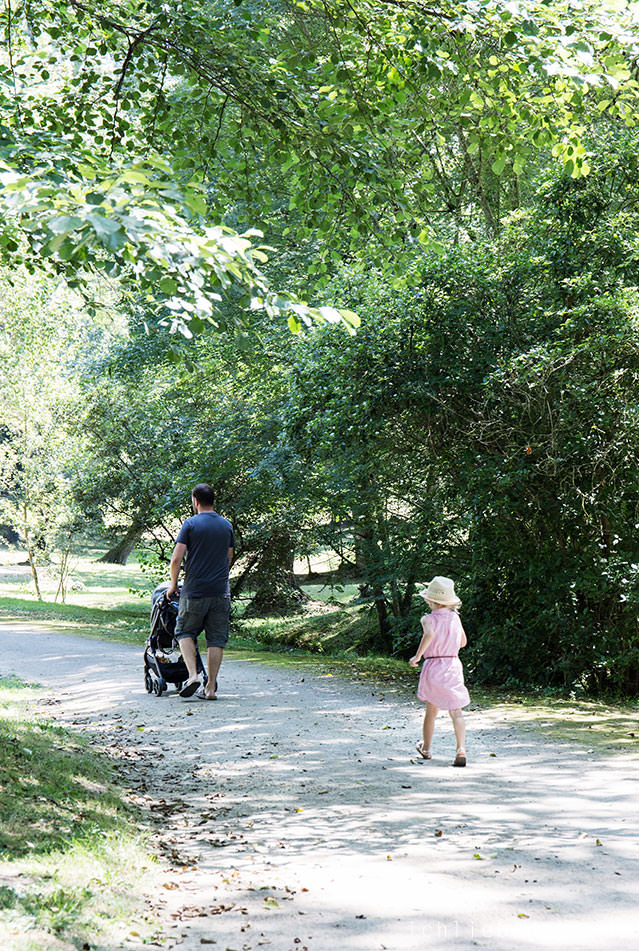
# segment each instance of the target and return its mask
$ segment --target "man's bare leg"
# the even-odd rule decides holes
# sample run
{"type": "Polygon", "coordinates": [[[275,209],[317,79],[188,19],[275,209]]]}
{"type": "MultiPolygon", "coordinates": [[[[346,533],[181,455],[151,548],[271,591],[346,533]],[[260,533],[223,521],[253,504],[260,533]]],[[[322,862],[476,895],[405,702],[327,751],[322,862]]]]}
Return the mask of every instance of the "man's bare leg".
{"type": "Polygon", "coordinates": [[[187,669],[189,677],[187,683],[199,682],[199,677],[197,671],[197,654],[196,641],[188,635],[179,639],[181,653],[187,669]]]}
{"type": "Polygon", "coordinates": [[[209,699],[216,699],[216,689],[217,676],[221,665],[223,654],[223,649],[219,647],[208,647],[208,654],[207,658],[208,664],[208,682],[205,691],[205,696],[209,699]]]}

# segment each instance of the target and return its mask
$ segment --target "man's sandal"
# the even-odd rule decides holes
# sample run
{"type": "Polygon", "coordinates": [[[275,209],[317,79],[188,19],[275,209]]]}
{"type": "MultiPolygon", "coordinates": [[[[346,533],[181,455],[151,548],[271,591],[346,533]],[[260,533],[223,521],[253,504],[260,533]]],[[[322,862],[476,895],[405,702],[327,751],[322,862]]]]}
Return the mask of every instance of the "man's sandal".
{"type": "Polygon", "coordinates": [[[458,751],[454,761],[452,765],[456,767],[466,767],[466,756],[464,751],[458,751]]]}
{"type": "Polygon", "coordinates": [[[424,749],[424,745],[421,741],[416,744],[416,748],[421,757],[426,760],[431,760],[432,756],[430,752],[424,749]]]}
{"type": "Polygon", "coordinates": [[[180,697],[185,698],[190,698],[200,689],[201,683],[199,679],[192,681],[188,682],[181,688],[180,693],[180,697]]]}

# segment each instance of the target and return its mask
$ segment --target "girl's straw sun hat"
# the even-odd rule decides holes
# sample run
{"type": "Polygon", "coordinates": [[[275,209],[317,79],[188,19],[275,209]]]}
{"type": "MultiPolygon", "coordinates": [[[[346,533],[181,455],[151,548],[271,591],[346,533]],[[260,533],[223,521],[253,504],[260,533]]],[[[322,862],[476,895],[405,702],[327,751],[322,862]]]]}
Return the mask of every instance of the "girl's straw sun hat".
{"type": "Polygon", "coordinates": [[[442,576],[437,576],[418,594],[425,599],[446,606],[458,606],[462,603],[455,593],[453,580],[442,576]]]}

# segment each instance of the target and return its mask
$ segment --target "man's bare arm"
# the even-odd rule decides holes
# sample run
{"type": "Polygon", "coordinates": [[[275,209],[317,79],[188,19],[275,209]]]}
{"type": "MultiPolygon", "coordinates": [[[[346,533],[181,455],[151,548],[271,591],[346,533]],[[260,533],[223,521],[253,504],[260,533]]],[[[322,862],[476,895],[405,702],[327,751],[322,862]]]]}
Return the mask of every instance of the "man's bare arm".
{"type": "Polygon", "coordinates": [[[172,554],[170,566],[170,586],[167,593],[170,598],[177,590],[179,573],[186,551],[186,544],[177,542],[175,546],[172,554]]]}

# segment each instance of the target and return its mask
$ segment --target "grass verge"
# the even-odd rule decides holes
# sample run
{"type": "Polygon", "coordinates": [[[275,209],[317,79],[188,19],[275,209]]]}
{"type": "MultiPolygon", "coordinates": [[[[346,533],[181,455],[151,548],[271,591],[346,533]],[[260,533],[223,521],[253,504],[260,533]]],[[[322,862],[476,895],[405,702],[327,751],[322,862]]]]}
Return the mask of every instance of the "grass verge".
{"type": "Polygon", "coordinates": [[[0,680],[0,728],[4,740],[0,746],[0,813],[3,819],[0,834],[0,947],[12,951],[58,951],[65,949],[101,949],[132,940],[152,940],[158,923],[144,908],[144,894],[155,876],[155,861],[136,810],[126,800],[126,793],[118,787],[110,761],[91,752],[82,739],[33,711],[40,691],[15,680],[0,680]]]}
{"type": "Polygon", "coordinates": [[[112,608],[83,606],[74,604],[62,604],[11,597],[0,597],[0,620],[24,623],[40,623],[49,630],[61,633],[73,633],[102,640],[109,640],[136,645],[144,644],[149,632],[149,611],[146,605],[132,606],[118,605],[112,608]]]}

